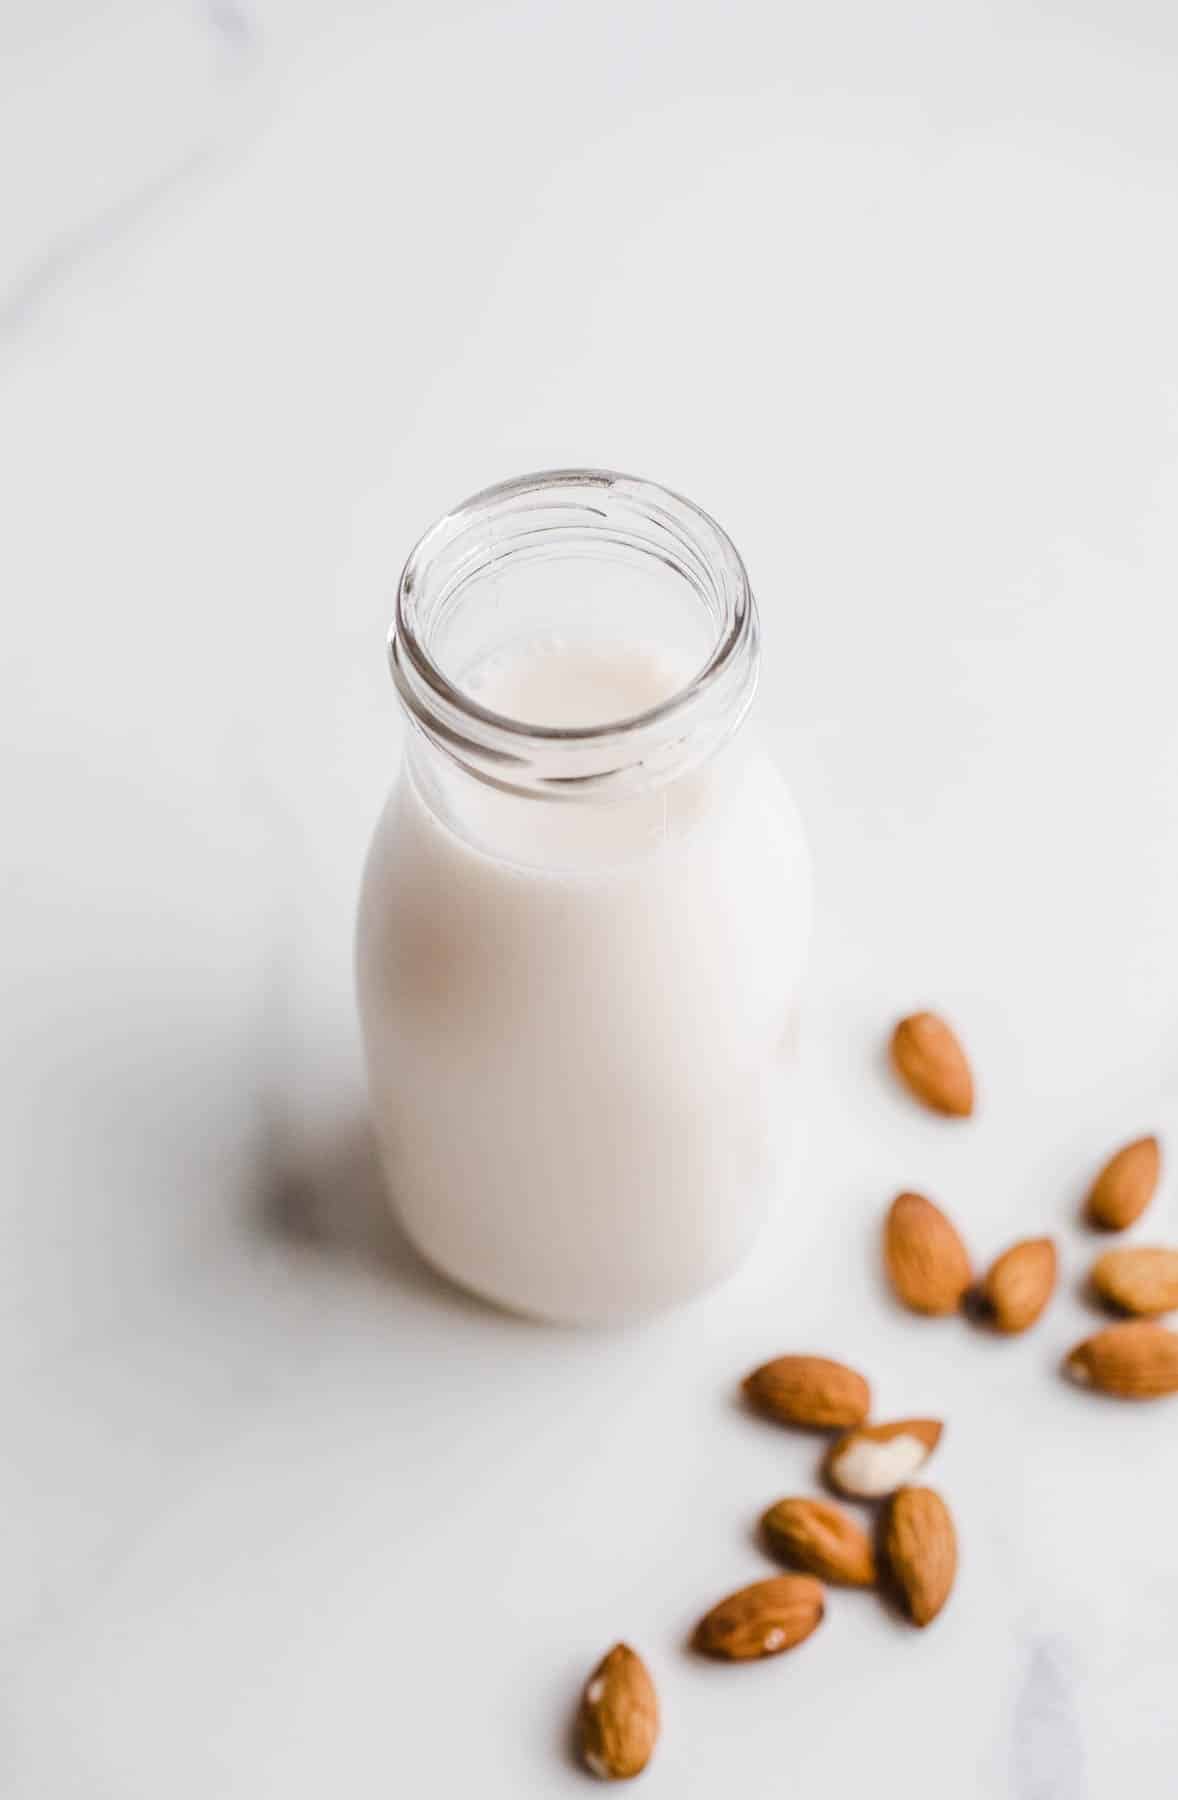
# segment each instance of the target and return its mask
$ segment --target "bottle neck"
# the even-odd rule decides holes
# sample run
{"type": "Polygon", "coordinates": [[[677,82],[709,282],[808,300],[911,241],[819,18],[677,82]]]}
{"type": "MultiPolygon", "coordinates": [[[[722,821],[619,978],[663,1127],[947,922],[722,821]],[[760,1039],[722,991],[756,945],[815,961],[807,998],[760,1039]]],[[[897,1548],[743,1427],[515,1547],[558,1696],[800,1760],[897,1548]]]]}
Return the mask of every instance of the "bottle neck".
{"type": "Polygon", "coordinates": [[[650,483],[604,472],[568,471],[523,478],[482,493],[441,520],[413,550],[402,577],[389,653],[398,692],[417,737],[431,748],[415,753],[416,777],[424,792],[436,794],[448,784],[447,766],[493,791],[552,804],[631,801],[676,783],[714,758],[739,727],[752,701],[759,667],[756,607],[741,560],[721,528],[691,504],[650,483]],[[610,676],[597,706],[586,701],[603,670],[610,676]],[[677,673],[654,686],[645,678],[657,666],[677,673]]]}
{"type": "Polygon", "coordinates": [[[516,789],[484,781],[431,742],[423,733],[410,733],[405,760],[406,801],[430,831],[439,828],[494,861],[555,875],[600,874],[629,867],[669,849],[728,811],[749,747],[744,732],[732,735],[711,757],[656,783],[635,784],[626,789],[599,789],[571,806],[565,796],[516,789]]]}

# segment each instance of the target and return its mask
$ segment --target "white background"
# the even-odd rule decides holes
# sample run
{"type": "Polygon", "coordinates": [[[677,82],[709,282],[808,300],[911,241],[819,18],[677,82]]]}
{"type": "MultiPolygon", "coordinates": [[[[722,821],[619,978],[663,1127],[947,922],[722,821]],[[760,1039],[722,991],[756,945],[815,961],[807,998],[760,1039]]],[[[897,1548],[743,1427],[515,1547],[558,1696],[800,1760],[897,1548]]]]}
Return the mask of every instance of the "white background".
{"type": "MultiPolygon", "coordinates": [[[[2,857],[0,1767],[5,1800],[538,1799],[587,1791],[566,1755],[567,1713],[586,1670],[622,1634],[645,1651],[664,1697],[665,1736],[643,1794],[1074,1800],[1169,1793],[1178,1749],[1178,1412],[1098,1401],[1059,1382],[1058,1356],[1090,1323],[1078,1286],[1093,1249],[1073,1218],[1092,1166],[1131,1132],[1178,1127],[1178,18],[1168,0],[548,3],[10,0],[0,24],[0,516],[2,857]],[[400,559],[437,512],[490,479],[567,461],[600,463],[663,479],[714,511],[745,553],[765,615],[765,719],[813,836],[821,900],[807,1023],[808,1153],[803,1181],[755,1263],[723,1293],[648,1329],[613,1336],[552,1332],[496,1316],[434,1280],[384,1223],[356,1120],[361,1103],[350,991],[350,921],[364,845],[398,755],[382,642],[400,559]],[[879,1416],[932,1410],[950,1421],[934,1475],[958,1514],[964,1561],[953,1605],[929,1633],[905,1630],[865,1595],[834,1595],[820,1634],[793,1657],[743,1670],[699,1666],[681,1644],[705,1605],[767,1570],[749,1532],[767,1501],[811,1485],[816,1448],[742,1415],[734,1385],[753,1360],[798,1347],[844,1355],[872,1374],[879,1416]],[[879,1283],[877,1221],[897,1185],[925,1186],[953,1209],[982,1260],[1022,1232],[1055,1231],[1066,1278],[1042,1327],[1010,1345],[899,1314],[879,1283]],[[967,1127],[929,1121],[893,1091],[879,1053],[892,1017],[923,1003],[946,1009],[972,1046],[983,1104],[967,1127]]],[[[1178,1201],[1169,1178],[1139,1239],[1176,1240],[1178,1201]]]]}

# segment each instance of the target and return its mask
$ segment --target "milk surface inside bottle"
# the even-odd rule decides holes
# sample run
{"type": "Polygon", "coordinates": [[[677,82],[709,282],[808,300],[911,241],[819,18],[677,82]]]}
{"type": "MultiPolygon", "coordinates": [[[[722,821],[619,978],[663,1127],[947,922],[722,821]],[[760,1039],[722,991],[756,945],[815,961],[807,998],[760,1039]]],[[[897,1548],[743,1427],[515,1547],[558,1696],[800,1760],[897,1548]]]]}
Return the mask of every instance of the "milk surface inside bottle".
{"type": "Polygon", "coordinates": [[[392,660],[410,725],[402,767],[375,835],[363,885],[358,936],[358,984],[375,1126],[393,1204],[422,1254],[454,1279],[508,1308],[574,1323],[631,1318],[689,1298],[735,1269],[781,1191],[788,1110],[786,1087],[810,917],[810,868],[801,829],[780,777],[745,722],[757,676],[757,615],[740,560],[718,527],[686,502],[628,477],[578,473],[526,478],[468,501],[422,541],[403,576],[392,660]]]}

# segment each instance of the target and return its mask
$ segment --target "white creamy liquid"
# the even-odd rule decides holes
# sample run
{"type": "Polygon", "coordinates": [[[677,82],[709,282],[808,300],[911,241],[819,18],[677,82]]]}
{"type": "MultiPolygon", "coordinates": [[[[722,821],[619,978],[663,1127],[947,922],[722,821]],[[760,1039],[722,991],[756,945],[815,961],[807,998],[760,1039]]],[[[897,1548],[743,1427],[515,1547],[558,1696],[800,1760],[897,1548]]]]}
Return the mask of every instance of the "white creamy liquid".
{"type": "Polygon", "coordinates": [[[685,686],[694,673],[690,659],[672,651],[613,645],[572,645],[555,636],[532,641],[525,649],[499,653],[476,668],[464,684],[466,691],[486,708],[528,725],[584,728],[633,717],[665,701],[685,686]]]}
{"type": "MultiPolygon", "coordinates": [[[[703,767],[627,802],[560,802],[508,796],[451,771],[448,824],[423,801],[413,767],[404,770],[376,833],[365,880],[359,928],[359,981],[374,1117],[395,1203],[410,1234],[428,1258],[456,1280],[513,1309],[574,1322],[635,1316],[681,1300],[719,1280],[741,1261],[777,1192],[785,1115],[782,1076],[792,1050],[811,907],[809,861],[795,813],[773,765],[740,736],[703,767]]],[[[481,705],[534,724],[582,726],[643,711],[676,691],[692,671],[656,652],[543,643],[489,661],[466,685],[481,705]]]]}

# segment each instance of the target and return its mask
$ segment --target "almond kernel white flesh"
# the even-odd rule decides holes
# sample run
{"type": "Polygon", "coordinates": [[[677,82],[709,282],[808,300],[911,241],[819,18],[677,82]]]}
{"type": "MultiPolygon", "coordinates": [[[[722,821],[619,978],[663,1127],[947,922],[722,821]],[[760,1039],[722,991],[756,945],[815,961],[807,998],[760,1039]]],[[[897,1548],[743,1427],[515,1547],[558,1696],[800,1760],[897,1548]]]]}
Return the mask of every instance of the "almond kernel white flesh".
{"type": "Polygon", "coordinates": [[[906,1433],[883,1442],[861,1439],[852,1443],[832,1462],[831,1469],[838,1487],[850,1495],[875,1499],[890,1494],[898,1487],[907,1484],[928,1458],[930,1449],[919,1439],[906,1433]]]}

